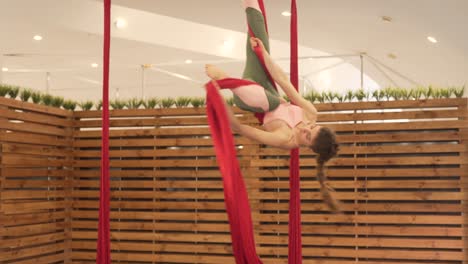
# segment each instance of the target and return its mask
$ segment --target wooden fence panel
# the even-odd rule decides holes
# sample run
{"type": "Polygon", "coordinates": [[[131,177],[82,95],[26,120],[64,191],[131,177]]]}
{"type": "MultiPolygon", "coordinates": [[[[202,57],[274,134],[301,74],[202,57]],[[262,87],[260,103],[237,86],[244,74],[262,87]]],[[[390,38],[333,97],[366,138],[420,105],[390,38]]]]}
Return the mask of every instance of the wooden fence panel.
{"type": "MultiPolygon", "coordinates": [[[[462,263],[464,251],[464,193],[461,183],[466,175],[466,133],[467,126],[466,99],[319,104],[319,122],[336,130],[341,146],[340,155],[331,161],[327,170],[330,186],[336,189],[335,197],[342,201],[343,215],[332,215],[321,201],[318,184],[315,179],[315,155],[310,150],[301,149],[301,185],[304,263],[413,263],[462,263]]],[[[121,110],[111,111],[111,224],[113,261],[127,263],[234,263],[231,253],[229,229],[224,208],[221,176],[219,172],[203,109],[183,109],[121,110]]],[[[259,145],[243,137],[235,137],[238,156],[247,185],[251,203],[258,251],[265,263],[287,263],[287,234],[289,185],[288,180],[288,152],[259,145]]],[[[72,218],[72,258],[75,263],[92,263],[94,256],[98,214],[100,121],[98,111],[76,112],[74,140],[74,168],[72,218]]],[[[257,121],[249,114],[238,112],[243,122],[255,125],[257,121]]]]}
{"type": "Polygon", "coordinates": [[[70,253],[68,249],[71,243],[70,230],[66,228],[70,223],[71,218],[65,214],[71,204],[69,199],[71,192],[68,188],[71,179],[72,153],[72,131],[73,125],[72,112],[8,99],[0,98],[0,133],[1,155],[0,196],[0,263],[70,263],[70,253]]]}

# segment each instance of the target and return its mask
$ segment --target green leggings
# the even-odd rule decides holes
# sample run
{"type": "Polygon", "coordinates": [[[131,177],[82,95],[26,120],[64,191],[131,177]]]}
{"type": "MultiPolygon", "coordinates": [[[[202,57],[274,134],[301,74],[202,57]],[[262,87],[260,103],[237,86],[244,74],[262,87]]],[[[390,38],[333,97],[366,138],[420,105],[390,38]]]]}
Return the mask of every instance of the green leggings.
{"type": "MultiPolygon", "coordinates": [[[[246,63],[242,77],[244,79],[254,81],[264,88],[265,95],[269,103],[269,111],[276,109],[280,103],[280,96],[270,81],[255,53],[250,46],[250,35],[247,33],[246,58],[246,63]]],[[[248,7],[246,13],[248,24],[253,32],[255,37],[259,38],[263,43],[267,52],[270,52],[269,37],[266,31],[265,22],[263,15],[260,11],[254,8],[248,7]]],[[[251,105],[250,106],[243,102],[240,97],[234,94],[234,102],[241,109],[252,112],[265,112],[262,108],[251,105]]]]}

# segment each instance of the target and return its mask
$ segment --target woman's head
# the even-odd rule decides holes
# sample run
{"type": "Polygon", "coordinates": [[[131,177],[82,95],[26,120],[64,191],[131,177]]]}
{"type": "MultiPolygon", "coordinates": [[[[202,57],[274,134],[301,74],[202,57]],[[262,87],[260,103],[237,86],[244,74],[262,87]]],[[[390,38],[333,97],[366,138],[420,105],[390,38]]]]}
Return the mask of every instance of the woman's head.
{"type": "Polygon", "coordinates": [[[318,156],[323,163],[327,161],[336,155],[339,149],[339,147],[336,140],[336,136],[334,132],[330,129],[326,127],[320,127],[319,131],[316,134],[312,143],[310,147],[314,152],[318,154],[318,156]]]}

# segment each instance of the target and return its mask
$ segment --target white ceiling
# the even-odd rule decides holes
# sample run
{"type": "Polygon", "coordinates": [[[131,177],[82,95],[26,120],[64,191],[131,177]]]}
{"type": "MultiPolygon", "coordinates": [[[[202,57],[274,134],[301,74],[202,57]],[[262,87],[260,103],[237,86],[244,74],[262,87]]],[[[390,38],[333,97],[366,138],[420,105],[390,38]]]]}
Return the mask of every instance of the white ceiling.
{"type": "MultiPolygon", "coordinates": [[[[413,82],[403,79],[398,73],[414,82],[425,85],[462,85],[468,81],[468,35],[464,26],[468,24],[468,0],[298,0],[300,56],[331,54],[357,54],[363,51],[381,63],[378,69],[369,58],[364,60],[367,87],[373,88],[372,78],[380,86],[391,85],[392,81],[400,86],[412,86],[413,82]],[[432,44],[425,38],[430,35],[436,37],[440,43],[432,44]],[[391,23],[381,21],[383,15],[394,18],[391,23]],[[388,58],[389,53],[396,54],[396,59],[388,58]]],[[[207,80],[203,73],[203,63],[210,61],[216,62],[234,76],[240,76],[242,71],[246,25],[243,11],[238,0],[113,0],[113,17],[124,17],[128,22],[128,27],[123,30],[113,29],[111,67],[111,93],[114,97],[118,88],[120,97],[142,96],[141,64],[154,64],[159,71],[145,70],[144,96],[157,96],[202,95],[201,83],[207,80]],[[222,44],[227,38],[233,42],[232,50],[223,50],[222,44]],[[187,76],[193,81],[175,77],[171,73],[187,76]],[[189,58],[195,62],[189,65],[183,62],[189,58]]],[[[45,90],[47,85],[46,72],[50,72],[49,92],[71,98],[96,100],[101,96],[100,85],[102,68],[91,68],[90,64],[94,62],[101,64],[102,48],[102,0],[0,0],[0,53],[5,54],[0,61],[1,66],[10,69],[1,76],[4,82],[45,90]],[[45,38],[38,42],[31,38],[38,33],[45,38]],[[16,52],[21,56],[7,56],[16,52]]],[[[289,19],[280,15],[282,11],[289,9],[290,1],[264,0],[267,9],[273,57],[279,58],[288,57],[289,19]]],[[[328,85],[338,89],[347,89],[359,86],[359,71],[348,65],[343,65],[327,73],[333,78],[331,82],[321,82],[322,75],[311,77],[312,83],[316,88],[328,85]]],[[[337,62],[329,60],[302,60],[301,68],[302,75],[337,62]]],[[[348,62],[359,68],[359,57],[353,57],[348,62]]]]}

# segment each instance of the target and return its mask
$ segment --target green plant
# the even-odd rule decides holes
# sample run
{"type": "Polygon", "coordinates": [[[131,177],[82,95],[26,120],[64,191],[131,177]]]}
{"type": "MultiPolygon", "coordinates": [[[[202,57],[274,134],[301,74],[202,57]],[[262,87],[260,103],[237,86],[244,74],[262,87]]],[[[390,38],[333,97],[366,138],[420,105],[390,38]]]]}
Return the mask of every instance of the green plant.
{"type": "Polygon", "coordinates": [[[311,103],[315,103],[317,101],[318,97],[318,93],[315,91],[310,91],[310,92],[305,95],[304,94],[304,99],[305,99],[311,102],[311,103]]]}
{"type": "Polygon", "coordinates": [[[414,100],[419,100],[422,96],[424,91],[424,87],[416,87],[418,88],[411,89],[412,98],[416,99],[414,100]]]}
{"type": "Polygon", "coordinates": [[[170,98],[165,98],[163,99],[159,102],[159,106],[162,108],[170,108],[175,104],[175,100],[173,98],[169,97],[170,98]]]}
{"type": "Polygon", "coordinates": [[[175,103],[176,107],[180,108],[182,107],[186,107],[190,104],[190,100],[191,100],[189,97],[181,96],[182,97],[178,97],[175,99],[175,103]]]}
{"type": "Polygon", "coordinates": [[[32,92],[31,97],[31,98],[33,102],[33,103],[38,104],[41,102],[42,98],[42,96],[40,92],[32,92]]]}
{"type": "Polygon", "coordinates": [[[366,92],[362,89],[360,89],[355,92],[355,97],[358,101],[362,101],[363,99],[367,97],[367,96],[366,92]]]}
{"type": "Polygon", "coordinates": [[[347,91],[347,92],[344,97],[344,100],[347,101],[351,102],[355,96],[352,90],[351,90],[347,91]]]}
{"type": "MultiPolygon", "coordinates": [[[[127,104],[126,102],[122,100],[117,99],[115,100],[109,102],[109,103],[112,109],[116,110],[120,109],[124,109],[123,108],[128,105],[127,104]]],[[[102,108],[102,105],[101,106],[102,108]]]]}
{"type": "Polygon", "coordinates": [[[196,98],[192,98],[191,101],[191,105],[195,108],[197,108],[205,105],[206,101],[205,103],[205,98],[203,97],[198,97],[196,98]]]}
{"type": "Polygon", "coordinates": [[[158,105],[159,99],[157,98],[151,98],[145,101],[143,101],[143,105],[145,109],[153,109],[158,105]]]}
{"type": "Polygon", "coordinates": [[[91,110],[94,104],[92,101],[87,101],[79,103],[80,108],[84,111],[88,111],[91,110]]]}
{"type": "Polygon", "coordinates": [[[30,98],[32,94],[32,91],[28,89],[23,89],[20,94],[20,97],[22,101],[27,102],[30,98]]]}
{"type": "Polygon", "coordinates": [[[19,91],[19,87],[15,86],[12,86],[8,91],[8,95],[11,97],[9,98],[16,99],[17,95],[18,97],[19,91]]]}
{"type": "Polygon", "coordinates": [[[73,101],[69,100],[65,100],[67,101],[64,101],[62,107],[63,105],[63,108],[67,110],[74,111],[76,109],[77,103],[73,101]]]}
{"type": "Polygon", "coordinates": [[[227,104],[231,106],[234,106],[234,98],[232,97],[225,99],[227,104]]]}
{"type": "Polygon", "coordinates": [[[6,85],[0,84],[0,96],[4,97],[5,96],[9,93],[7,92],[12,88],[8,85],[6,85]]]}
{"type": "Polygon", "coordinates": [[[333,97],[337,99],[339,103],[340,102],[343,102],[345,100],[346,94],[344,97],[343,95],[338,93],[334,93],[333,97]]]}
{"type": "Polygon", "coordinates": [[[324,103],[329,101],[328,92],[322,91],[320,95],[322,100],[321,103],[324,103]]]}
{"type": "Polygon", "coordinates": [[[317,101],[321,103],[324,103],[326,99],[324,96],[324,95],[323,91],[322,93],[317,93],[317,101]]]}
{"type": "Polygon", "coordinates": [[[403,94],[402,89],[398,88],[392,88],[390,93],[392,97],[396,100],[400,100],[403,96],[403,94]]]}
{"type": "Polygon", "coordinates": [[[43,94],[45,95],[41,95],[41,103],[42,103],[47,106],[51,106],[53,100],[53,96],[49,94],[43,94]]]}
{"type": "Polygon", "coordinates": [[[439,88],[438,90],[439,98],[450,98],[452,94],[452,89],[448,88],[439,88]]]}
{"type": "Polygon", "coordinates": [[[422,92],[423,97],[424,95],[424,99],[429,99],[433,94],[433,90],[432,86],[427,87],[429,88],[425,88],[421,90],[422,92]]]}
{"type": "Polygon", "coordinates": [[[51,106],[56,107],[61,107],[64,101],[64,98],[63,97],[55,96],[56,97],[52,97],[51,106]]]}
{"type": "Polygon", "coordinates": [[[403,89],[402,87],[401,92],[402,99],[408,100],[412,99],[412,90],[404,88],[403,89]]]}
{"type": "Polygon", "coordinates": [[[381,96],[381,98],[385,98],[388,102],[389,101],[391,97],[390,89],[391,88],[387,87],[380,90],[381,96]]]}
{"type": "Polygon", "coordinates": [[[100,99],[96,105],[96,109],[98,110],[101,110],[103,106],[103,101],[101,100],[100,99]]]}
{"type": "Polygon", "coordinates": [[[143,100],[135,98],[133,98],[128,101],[126,106],[130,109],[136,109],[141,108],[139,107],[143,105],[143,100]]]}
{"type": "Polygon", "coordinates": [[[375,90],[372,95],[373,95],[373,96],[377,101],[381,101],[384,97],[384,92],[381,90],[375,90]]]}
{"type": "Polygon", "coordinates": [[[442,98],[442,94],[440,93],[443,92],[439,89],[433,89],[432,97],[435,99],[437,99],[442,98]]]}
{"type": "Polygon", "coordinates": [[[283,95],[283,99],[287,102],[290,102],[290,98],[286,95],[283,95]]]}
{"type": "Polygon", "coordinates": [[[453,90],[453,94],[458,98],[464,97],[463,96],[465,89],[465,85],[461,86],[463,87],[455,88],[453,90]]]}

